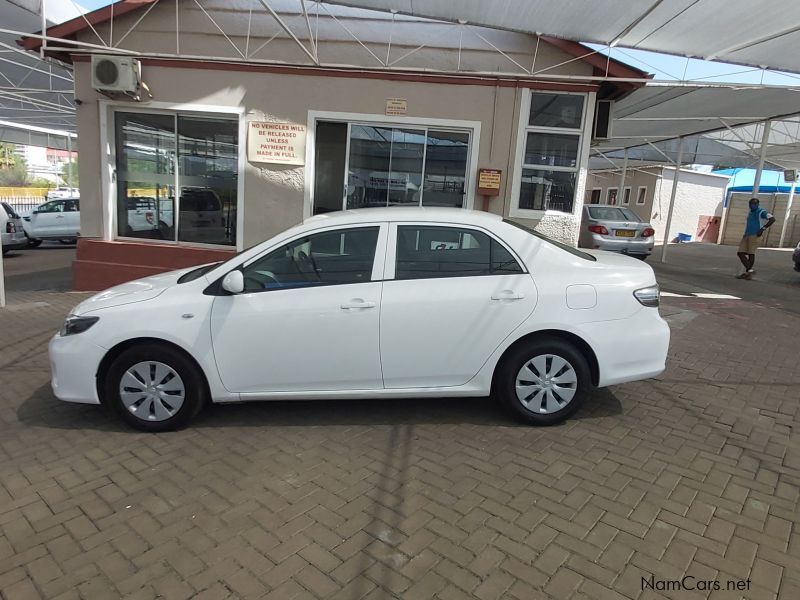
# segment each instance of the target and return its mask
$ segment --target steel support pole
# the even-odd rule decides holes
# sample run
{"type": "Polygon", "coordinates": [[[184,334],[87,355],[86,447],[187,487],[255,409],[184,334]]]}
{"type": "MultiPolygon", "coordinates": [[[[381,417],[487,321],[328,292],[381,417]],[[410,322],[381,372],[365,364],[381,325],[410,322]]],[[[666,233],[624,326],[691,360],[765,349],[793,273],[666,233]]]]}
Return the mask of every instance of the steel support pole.
{"type": "Polygon", "coordinates": [[[67,134],[67,148],[68,154],[67,177],[67,185],[70,191],[70,195],[72,195],[73,182],[72,173],[72,157],[71,140],[71,136],[67,134]]]}
{"type": "Polygon", "coordinates": [[[628,162],[628,148],[625,148],[624,152],[623,165],[620,180],[618,192],[618,205],[624,205],[624,193],[626,176],[627,172],[628,162]]]}
{"type": "Polygon", "coordinates": [[[762,135],[759,157],[753,188],[753,197],[758,197],[760,190],[760,181],[763,171],[768,145],[771,126],[771,121],[766,121],[764,124],[764,129],[762,135]]]}
{"type": "Polygon", "coordinates": [[[675,174],[673,179],[667,218],[664,235],[660,262],[666,263],[667,247],[670,239],[669,235],[673,216],[675,202],[680,175],[680,170],[682,162],[683,146],[683,138],[678,138],[678,148],[677,159],[675,167],[675,174]]]}
{"type": "Polygon", "coordinates": [[[5,287],[3,261],[4,262],[2,254],[2,240],[0,237],[0,308],[4,308],[6,305],[5,287]]]}
{"type": "Polygon", "coordinates": [[[788,226],[791,214],[792,205],[796,187],[796,182],[792,182],[789,195],[787,202],[786,210],[782,227],[781,232],[779,243],[779,248],[783,248],[785,241],[788,226]]]}

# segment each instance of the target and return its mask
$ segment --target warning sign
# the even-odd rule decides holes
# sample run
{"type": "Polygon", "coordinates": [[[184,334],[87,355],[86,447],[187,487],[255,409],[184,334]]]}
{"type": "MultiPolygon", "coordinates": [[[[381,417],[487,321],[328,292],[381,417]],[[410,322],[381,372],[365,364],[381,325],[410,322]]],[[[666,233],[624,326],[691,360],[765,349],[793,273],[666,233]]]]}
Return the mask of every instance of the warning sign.
{"type": "Polygon", "coordinates": [[[251,121],[248,125],[248,136],[247,155],[250,162],[274,163],[294,165],[303,165],[305,161],[306,126],[301,124],[277,122],[251,121]]]}
{"type": "Polygon", "coordinates": [[[489,169],[481,168],[479,169],[478,184],[478,194],[485,196],[495,196],[499,195],[502,171],[497,169],[489,169]]]}
{"type": "Polygon", "coordinates": [[[388,116],[392,116],[403,115],[407,114],[407,100],[402,98],[387,98],[386,103],[385,114],[388,116]]]}

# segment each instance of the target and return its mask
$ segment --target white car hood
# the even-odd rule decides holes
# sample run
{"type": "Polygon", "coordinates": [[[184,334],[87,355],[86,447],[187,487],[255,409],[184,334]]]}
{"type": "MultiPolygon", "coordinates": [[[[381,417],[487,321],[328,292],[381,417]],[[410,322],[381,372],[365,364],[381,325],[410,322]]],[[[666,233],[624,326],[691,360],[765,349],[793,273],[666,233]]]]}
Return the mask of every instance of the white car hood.
{"type": "Polygon", "coordinates": [[[198,267],[194,266],[187,268],[163,273],[124,283],[105,290],[93,296],[82,302],[73,309],[72,314],[79,315],[104,309],[153,299],[161,294],[168,288],[173,286],[182,275],[198,267]]]}

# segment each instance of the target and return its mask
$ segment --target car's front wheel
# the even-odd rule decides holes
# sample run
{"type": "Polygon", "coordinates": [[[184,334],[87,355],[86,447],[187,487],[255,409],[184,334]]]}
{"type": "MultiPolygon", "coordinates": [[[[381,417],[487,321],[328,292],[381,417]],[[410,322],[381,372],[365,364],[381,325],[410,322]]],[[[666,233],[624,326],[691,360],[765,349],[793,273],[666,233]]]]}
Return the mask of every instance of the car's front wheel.
{"type": "Polygon", "coordinates": [[[521,344],[505,357],[497,372],[494,391],[514,415],[526,422],[536,425],[550,425],[564,420],[576,411],[583,402],[591,384],[590,371],[585,357],[575,346],[564,340],[554,337],[548,337],[521,344]]]}
{"type": "Polygon", "coordinates": [[[142,431],[157,432],[177,429],[186,425],[190,419],[196,415],[204,404],[207,393],[204,378],[196,364],[182,352],[169,346],[157,344],[140,344],[127,349],[114,359],[104,377],[104,401],[119,414],[127,424],[142,431]]]}

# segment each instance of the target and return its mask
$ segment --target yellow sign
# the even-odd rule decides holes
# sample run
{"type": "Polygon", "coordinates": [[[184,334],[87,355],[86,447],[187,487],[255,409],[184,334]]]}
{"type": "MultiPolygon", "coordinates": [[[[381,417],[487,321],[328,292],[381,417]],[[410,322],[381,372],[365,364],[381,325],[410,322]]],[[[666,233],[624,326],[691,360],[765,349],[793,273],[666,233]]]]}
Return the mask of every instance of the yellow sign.
{"type": "Polygon", "coordinates": [[[478,191],[480,195],[493,196],[499,195],[499,192],[501,184],[501,177],[502,171],[497,169],[485,169],[479,169],[478,184],[478,191]]]}
{"type": "Polygon", "coordinates": [[[251,121],[248,125],[248,134],[247,155],[249,162],[257,162],[296,165],[303,165],[305,161],[306,126],[300,124],[279,122],[251,121]]]}
{"type": "Polygon", "coordinates": [[[387,98],[386,103],[386,109],[385,114],[388,116],[392,116],[403,115],[407,114],[407,100],[400,98],[387,98]]]}

